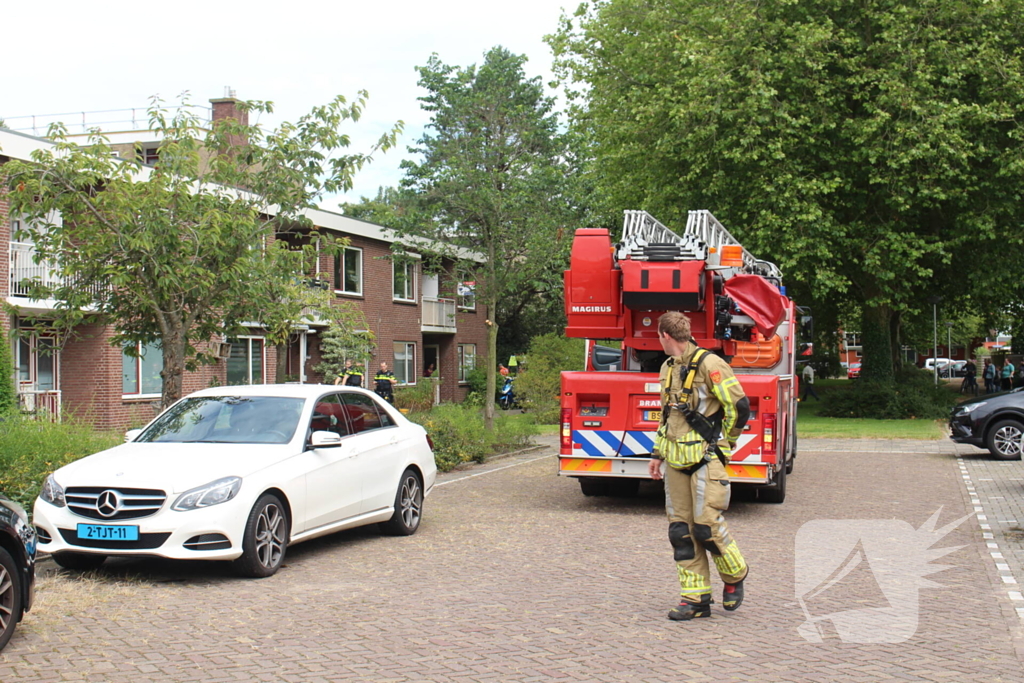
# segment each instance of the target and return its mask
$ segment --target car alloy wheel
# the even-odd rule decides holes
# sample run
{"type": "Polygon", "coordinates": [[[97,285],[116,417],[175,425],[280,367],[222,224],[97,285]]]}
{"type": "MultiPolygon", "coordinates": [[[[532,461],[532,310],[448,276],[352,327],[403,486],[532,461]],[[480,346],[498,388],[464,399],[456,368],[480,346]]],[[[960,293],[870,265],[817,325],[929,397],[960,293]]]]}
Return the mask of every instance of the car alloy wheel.
{"type": "Polygon", "coordinates": [[[241,575],[256,578],[262,578],[274,575],[283,562],[288,541],[289,523],[287,514],[281,501],[274,494],[264,494],[253,507],[248,519],[243,540],[243,554],[236,562],[236,567],[241,575]]]}
{"type": "Polygon", "coordinates": [[[4,549],[0,547],[0,650],[4,647],[12,636],[21,613],[22,592],[20,575],[13,557],[4,549]]]}
{"type": "Polygon", "coordinates": [[[1020,460],[1022,453],[1022,439],[1024,439],[1024,426],[1014,420],[1003,420],[993,425],[988,441],[988,446],[991,453],[997,458],[1003,460],[1020,460]]]}
{"type": "Polygon", "coordinates": [[[411,469],[406,469],[402,476],[396,494],[393,517],[382,525],[383,531],[395,535],[411,535],[415,533],[421,521],[423,502],[423,489],[418,475],[411,469]]]}

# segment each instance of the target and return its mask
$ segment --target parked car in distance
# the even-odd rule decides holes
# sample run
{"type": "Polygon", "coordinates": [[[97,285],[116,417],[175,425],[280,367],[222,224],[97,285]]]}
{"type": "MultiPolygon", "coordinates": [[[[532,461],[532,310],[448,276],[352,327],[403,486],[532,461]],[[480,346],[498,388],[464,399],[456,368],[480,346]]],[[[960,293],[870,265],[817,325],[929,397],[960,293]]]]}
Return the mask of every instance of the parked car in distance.
{"type": "Polygon", "coordinates": [[[967,360],[956,360],[951,363],[940,370],[940,375],[947,378],[962,377],[966,376],[966,370],[967,360]]]}
{"type": "Polygon", "coordinates": [[[415,534],[421,521],[424,500],[437,478],[432,445],[424,429],[370,392],[360,388],[319,385],[253,385],[201,390],[176,402],[142,430],[128,431],[129,442],[61,467],[46,480],[33,512],[41,549],[64,568],[82,570],[98,567],[109,556],[153,555],[174,559],[233,560],[238,573],[251,577],[267,577],[279,570],[289,545],[348,528],[379,523],[385,532],[400,535],[415,534]]]}
{"type": "Polygon", "coordinates": [[[848,365],[847,372],[848,379],[854,379],[858,378],[860,374],[861,364],[860,362],[853,362],[848,365]]]}
{"type": "Polygon", "coordinates": [[[34,566],[36,550],[36,537],[25,510],[19,505],[0,493],[0,651],[7,645],[23,615],[31,609],[34,595],[34,566]]]}
{"type": "Polygon", "coordinates": [[[930,372],[937,366],[940,373],[941,374],[944,368],[954,363],[950,358],[929,358],[925,360],[924,369],[930,372]]]}
{"type": "Polygon", "coordinates": [[[953,408],[950,420],[951,438],[955,442],[968,444],[988,449],[993,456],[1001,460],[1020,460],[1022,439],[1024,435],[1024,388],[1011,391],[983,396],[962,402],[953,408]]]}

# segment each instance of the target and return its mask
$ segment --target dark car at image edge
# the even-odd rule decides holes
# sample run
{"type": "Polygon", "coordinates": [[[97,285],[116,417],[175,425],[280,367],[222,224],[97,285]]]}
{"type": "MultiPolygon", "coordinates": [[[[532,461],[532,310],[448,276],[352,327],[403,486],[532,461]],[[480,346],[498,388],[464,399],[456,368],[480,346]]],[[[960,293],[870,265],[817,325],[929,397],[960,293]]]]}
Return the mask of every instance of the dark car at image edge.
{"type": "Polygon", "coordinates": [[[962,402],[953,408],[950,420],[951,438],[954,442],[968,444],[989,450],[994,457],[1001,460],[1020,460],[1024,435],[1024,389],[1016,389],[1011,391],[983,396],[962,402]]]}
{"type": "Polygon", "coordinates": [[[34,594],[34,567],[36,548],[36,534],[29,524],[27,514],[21,506],[0,493],[0,651],[7,644],[24,614],[31,608],[34,594]]]}

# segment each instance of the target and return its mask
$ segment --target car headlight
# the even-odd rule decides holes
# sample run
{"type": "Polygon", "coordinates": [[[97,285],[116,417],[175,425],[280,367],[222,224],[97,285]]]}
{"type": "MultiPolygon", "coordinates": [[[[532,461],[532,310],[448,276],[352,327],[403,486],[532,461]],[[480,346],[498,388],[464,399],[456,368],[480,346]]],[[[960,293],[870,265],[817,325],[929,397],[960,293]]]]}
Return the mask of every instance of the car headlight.
{"type": "Polygon", "coordinates": [[[64,489],[58,484],[53,474],[50,474],[46,479],[40,493],[40,498],[45,501],[57,507],[65,507],[66,505],[64,489]]]}
{"type": "Polygon", "coordinates": [[[981,401],[981,402],[965,405],[959,406],[955,414],[956,415],[967,415],[981,407],[987,404],[987,401],[981,401]]]}
{"type": "Polygon", "coordinates": [[[177,511],[185,511],[204,508],[226,502],[232,499],[239,491],[242,481],[241,477],[227,477],[187,491],[179,496],[170,509],[177,511]]]}

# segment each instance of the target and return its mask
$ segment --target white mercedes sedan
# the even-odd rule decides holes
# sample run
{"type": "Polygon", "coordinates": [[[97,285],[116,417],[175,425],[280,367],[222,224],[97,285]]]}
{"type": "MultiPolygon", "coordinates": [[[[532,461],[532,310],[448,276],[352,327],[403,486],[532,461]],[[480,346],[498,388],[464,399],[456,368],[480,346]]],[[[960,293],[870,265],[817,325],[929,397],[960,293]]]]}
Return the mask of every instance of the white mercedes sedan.
{"type": "Polygon", "coordinates": [[[201,390],[176,402],[142,430],[127,432],[126,443],[71,463],[49,475],[34,506],[34,521],[39,537],[39,551],[50,553],[61,567],[82,571],[98,567],[109,556],[153,555],[175,559],[233,560],[240,575],[265,578],[279,570],[288,545],[352,527],[378,523],[387,534],[408,535],[415,533],[422,519],[423,502],[437,478],[431,442],[424,429],[370,392],[359,388],[318,385],[253,385],[201,390]]]}

